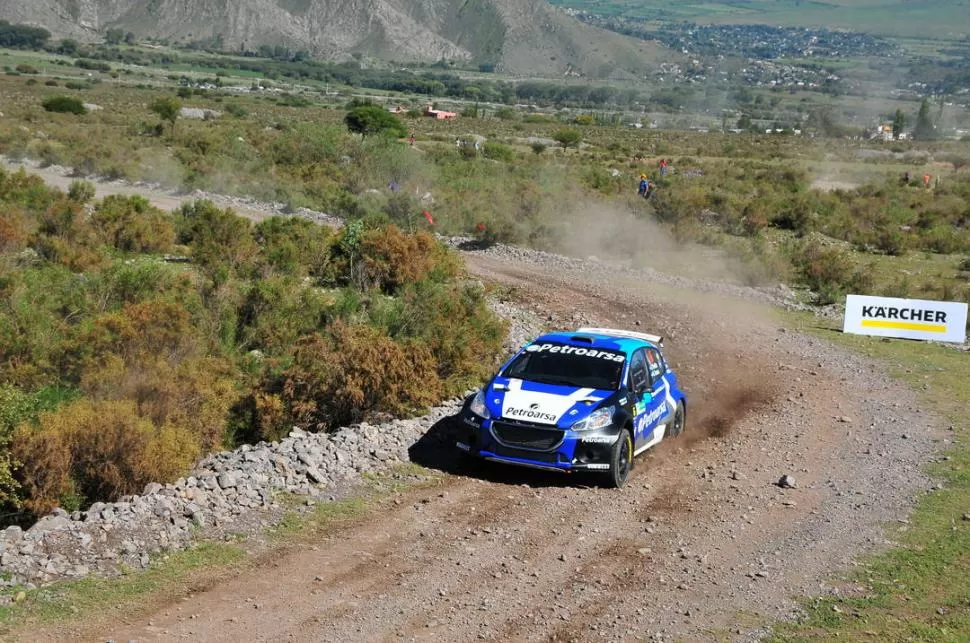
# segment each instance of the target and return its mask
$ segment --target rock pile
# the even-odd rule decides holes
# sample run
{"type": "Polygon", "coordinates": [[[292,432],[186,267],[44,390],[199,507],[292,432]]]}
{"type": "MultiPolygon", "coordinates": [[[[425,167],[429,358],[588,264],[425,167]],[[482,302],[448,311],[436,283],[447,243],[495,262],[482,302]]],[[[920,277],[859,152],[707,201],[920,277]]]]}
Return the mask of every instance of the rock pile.
{"type": "Polygon", "coordinates": [[[15,526],[0,532],[0,572],[4,577],[3,584],[32,586],[60,579],[79,578],[95,573],[108,575],[120,573],[124,568],[144,568],[150,565],[152,555],[185,548],[199,538],[251,533],[277,522],[284,512],[277,498],[282,494],[312,497],[327,496],[335,488],[357,481],[363,472],[387,470],[393,464],[408,460],[408,449],[438,421],[458,411],[463,399],[454,398],[435,408],[427,415],[415,419],[390,421],[378,425],[363,423],[329,434],[314,434],[296,430],[279,442],[246,445],[234,451],[206,456],[187,477],[166,485],[151,483],[140,496],[127,497],[113,503],[96,503],[83,512],[68,513],[58,509],[25,531],[15,526]]]}

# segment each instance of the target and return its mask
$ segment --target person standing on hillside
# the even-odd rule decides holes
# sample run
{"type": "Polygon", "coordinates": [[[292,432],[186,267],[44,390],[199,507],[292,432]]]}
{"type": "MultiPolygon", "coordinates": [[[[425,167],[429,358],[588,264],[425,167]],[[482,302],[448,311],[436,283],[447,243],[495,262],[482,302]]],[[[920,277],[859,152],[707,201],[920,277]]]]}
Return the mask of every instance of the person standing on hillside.
{"type": "Polygon", "coordinates": [[[932,178],[930,174],[926,173],[925,175],[924,173],[923,179],[924,187],[928,189],[930,186],[931,182],[931,178],[932,178]]]}
{"type": "Polygon", "coordinates": [[[659,166],[660,170],[660,173],[661,177],[665,177],[667,170],[668,165],[668,161],[664,158],[665,159],[661,159],[659,166]]]}
{"type": "Polygon", "coordinates": [[[638,196],[645,197],[646,193],[649,188],[649,182],[645,174],[641,174],[638,189],[638,196]]]}

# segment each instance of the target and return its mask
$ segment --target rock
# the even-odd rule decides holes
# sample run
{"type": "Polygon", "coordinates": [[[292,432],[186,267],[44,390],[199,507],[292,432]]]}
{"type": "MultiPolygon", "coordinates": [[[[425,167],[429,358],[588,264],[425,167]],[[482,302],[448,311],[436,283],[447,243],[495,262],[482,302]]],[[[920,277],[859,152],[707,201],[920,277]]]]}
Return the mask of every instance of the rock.
{"type": "Polygon", "coordinates": [[[235,477],[230,473],[222,473],[217,476],[216,482],[217,482],[219,488],[224,490],[233,488],[237,485],[235,477]]]}
{"type": "Polygon", "coordinates": [[[45,533],[51,531],[62,531],[70,528],[72,523],[68,517],[63,516],[51,515],[41,519],[30,528],[27,532],[27,537],[32,537],[36,538],[45,533]]]}
{"type": "Polygon", "coordinates": [[[314,483],[319,484],[326,482],[327,479],[325,475],[320,472],[317,468],[311,466],[307,468],[306,474],[309,480],[314,483]]]}
{"type": "Polygon", "coordinates": [[[838,420],[842,423],[852,423],[852,419],[850,417],[846,416],[841,416],[838,420]]]}
{"type": "Polygon", "coordinates": [[[780,487],[787,489],[791,489],[796,487],[796,482],[793,476],[789,475],[785,475],[780,478],[776,484],[780,487]]]}
{"type": "Polygon", "coordinates": [[[17,541],[23,538],[24,533],[21,527],[17,526],[10,526],[3,530],[2,535],[3,540],[10,542],[13,541],[17,541]]]}

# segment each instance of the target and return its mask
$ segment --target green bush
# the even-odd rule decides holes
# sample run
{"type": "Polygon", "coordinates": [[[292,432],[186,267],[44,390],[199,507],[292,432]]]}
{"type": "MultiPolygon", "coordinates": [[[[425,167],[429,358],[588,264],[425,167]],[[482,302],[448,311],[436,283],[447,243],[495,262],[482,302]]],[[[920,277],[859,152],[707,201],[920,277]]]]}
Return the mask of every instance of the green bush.
{"type": "Polygon", "coordinates": [[[189,246],[195,262],[203,268],[210,277],[224,280],[230,273],[247,274],[252,267],[258,248],[251,234],[251,225],[248,220],[238,216],[231,209],[220,209],[209,201],[202,200],[182,205],[178,222],[178,241],[189,246]]]}
{"type": "Polygon", "coordinates": [[[68,197],[72,200],[81,204],[85,204],[94,199],[96,195],[96,188],[94,184],[88,181],[80,180],[73,180],[69,186],[68,197]]]}
{"type": "Polygon", "coordinates": [[[870,294],[872,287],[872,277],[871,270],[860,266],[855,262],[849,252],[835,247],[827,247],[815,239],[806,239],[796,250],[792,258],[794,266],[801,281],[815,292],[820,304],[829,304],[837,301],[846,294],[870,294]]]}
{"type": "Polygon", "coordinates": [[[515,153],[513,149],[508,146],[501,143],[490,141],[486,141],[482,148],[482,153],[484,157],[493,160],[505,162],[512,162],[515,158],[515,153]]]}
{"type": "Polygon", "coordinates": [[[139,196],[128,197],[117,195],[111,195],[102,200],[95,208],[90,220],[105,243],[123,252],[146,253],[159,253],[169,251],[175,239],[174,221],[172,216],[154,207],[145,199],[139,196]]]}
{"type": "Polygon", "coordinates": [[[69,113],[77,115],[83,115],[87,113],[87,109],[81,100],[68,96],[57,96],[46,99],[42,104],[43,108],[48,112],[65,113],[69,113]]]}

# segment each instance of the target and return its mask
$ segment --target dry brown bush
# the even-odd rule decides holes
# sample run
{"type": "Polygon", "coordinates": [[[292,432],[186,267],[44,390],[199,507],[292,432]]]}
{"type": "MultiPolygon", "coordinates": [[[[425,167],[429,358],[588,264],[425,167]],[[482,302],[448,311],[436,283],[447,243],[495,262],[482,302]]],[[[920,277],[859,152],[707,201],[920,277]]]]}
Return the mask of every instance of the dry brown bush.
{"type": "Polygon", "coordinates": [[[329,337],[316,333],[301,339],[294,352],[292,364],[284,374],[283,396],[294,420],[315,429],[328,429],[360,421],[377,413],[405,415],[434,404],[441,398],[443,387],[436,371],[437,364],[430,349],[416,341],[396,342],[377,329],[338,321],[330,327],[329,337]]]}
{"type": "Polygon", "coordinates": [[[139,492],[148,482],[171,480],[189,467],[199,453],[199,447],[184,429],[168,425],[157,429],[149,419],[139,416],[134,401],[94,401],[82,399],[42,415],[37,426],[23,425],[15,432],[12,447],[14,457],[20,464],[16,473],[25,493],[24,507],[39,515],[59,505],[66,496],[78,494],[83,498],[114,500],[121,496],[139,492]]]}
{"type": "Polygon", "coordinates": [[[364,278],[367,284],[379,288],[386,293],[394,293],[406,284],[423,280],[433,272],[439,272],[441,277],[452,277],[459,273],[459,264],[451,254],[427,232],[419,232],[407,235],[394,225],[367,232],[362,239],[361,250],[364,267],[364,278]]]}

